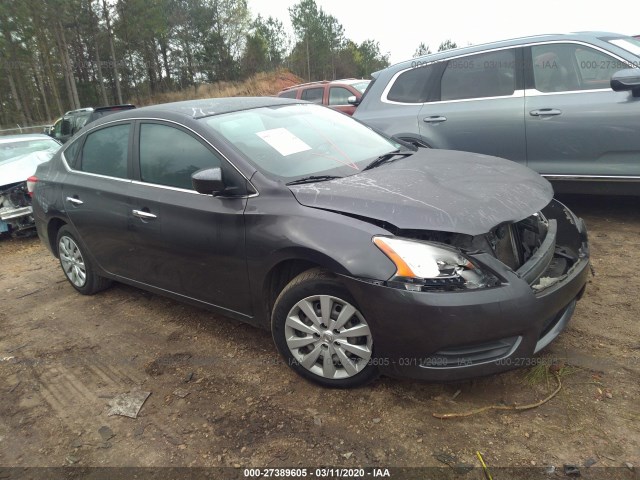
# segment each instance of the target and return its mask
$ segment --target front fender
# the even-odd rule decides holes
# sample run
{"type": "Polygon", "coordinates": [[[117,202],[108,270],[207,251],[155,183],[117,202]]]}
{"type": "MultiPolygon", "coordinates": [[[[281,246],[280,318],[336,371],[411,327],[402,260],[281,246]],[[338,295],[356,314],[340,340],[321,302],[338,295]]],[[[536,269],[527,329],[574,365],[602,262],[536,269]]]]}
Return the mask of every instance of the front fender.
{"type": "MultiPolygon", "coordinates": [[[[259,196],[251,199],[245,213],[247,256],[247,266],[253,299],[260,299],[268,273],[282,261],[297,260],[320,266],[337,274],[353,277],[387,280],[395,273],[396,267],[372,242],[373,235],[389,235],[388,231],[371,223],[334,212],[300,205],[290,197],[268,198],[259,196]]],[[[254,305],[254,312],[261,312],[260,305],[254,305]]]]}

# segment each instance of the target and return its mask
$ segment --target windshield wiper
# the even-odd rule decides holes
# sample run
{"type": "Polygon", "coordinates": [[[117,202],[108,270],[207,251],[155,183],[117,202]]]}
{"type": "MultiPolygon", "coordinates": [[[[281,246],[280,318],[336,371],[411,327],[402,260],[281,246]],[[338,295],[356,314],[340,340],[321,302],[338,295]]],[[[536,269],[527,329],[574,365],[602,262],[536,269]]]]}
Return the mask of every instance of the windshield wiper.
{"type": "Polygon", "coordinates": [[[294,180],[286,183],[286,185],[294,185],[308,183],[312,183],[316,182],[325,181],[341,178],[344,178],[340,176],[328,175],[316,175],[312,176],[309,176],[294,180]]]}
{"type": "Polygon", "coordinates": [[[404,158],[412,155],[415,152],[401,152],[400,150],[396,150],[385,154],[378,157],[366,166],[363,171],[369,170],[375,168],[384,163],[391,161],[395,159],[404,158]]]}

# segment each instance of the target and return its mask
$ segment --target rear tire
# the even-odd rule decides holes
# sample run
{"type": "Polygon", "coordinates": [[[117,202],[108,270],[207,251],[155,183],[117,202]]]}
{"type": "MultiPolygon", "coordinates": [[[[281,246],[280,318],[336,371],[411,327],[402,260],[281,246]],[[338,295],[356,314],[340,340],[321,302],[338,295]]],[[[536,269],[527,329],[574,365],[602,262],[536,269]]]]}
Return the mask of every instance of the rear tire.
{"type": "Polygon", "coordinates": [[[320,269],[313,269],[302,273],[296,277],[285,287],[276,300],[272,313],[272,334],[277,348],[292,369],[305,378],[323,386],[338,388],[349,388],[364,385],[380,375],[373,361],[373,335],[369,326],[350,294],[334,276],[320,269]]]}
{"type": "Polygon", "coordinates": [[[90,260],[82,248],[69,227],[64,226],[60,228],[57,237],[57,249],[61,267],[67,279],[76,290],[82,294],[87,295],[91,295],[107,288],[111,285],[112,281],[96,274],[93,266],[90,260]]]}

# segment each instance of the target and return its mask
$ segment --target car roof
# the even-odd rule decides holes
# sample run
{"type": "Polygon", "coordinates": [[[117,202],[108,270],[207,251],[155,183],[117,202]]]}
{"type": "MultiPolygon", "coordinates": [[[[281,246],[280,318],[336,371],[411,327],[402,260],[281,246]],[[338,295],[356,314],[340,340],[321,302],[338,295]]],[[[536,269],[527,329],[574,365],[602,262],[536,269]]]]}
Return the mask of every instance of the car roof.
{"type": "Polygon", "coordinates": [[[93,107],[85,107],[87,108],[83,108],[69,111],[65,112],[64,116],[72,114],[85,113],[89,113],[93,111],[94,110],[93,107]]]}
{"type": "Polygon", "coordinates": [[[280,93],[304,87],[307,88],[311,87],[327,85],[328,84],[335,85],[337,84],[350,85],[363,82],[369,82],[372,80],[368,79],[349,78],[345,79],[338,79],[329,81],[325,80],[304,83],[292,85],[283,89],[280,93]]]}
{"type": "MultiPolygon", "coordinates": [[[[400,62],[393,65],[388,68],[407,64],[419,60],[431,62],[443,58],[479,52],[491,49],[506,47],[511,47],[540,41],[569,40],[580,40],[585,41],[610,37],[614,38],[625,37],[627,36],[619,33],[600,31],[586,31],[582,32],[544,34],[520,37],[457,48],[429,54],[400,62]]],[[[374,72],[373,77],[379,72],[374,72]]]]}
{"type": "Polygon", "coordinates": [[[136,108],[136,106],[132,104],[120,104],[116,105],[112,105],[97,107],[93,109],[93,112],[100,112],[114,110],[119,110],[132,109],[136,108]]]}
{"type": "Polygon", "coordinates": [[[127,110],[113,114],[98,120],[90,125],[94,126],[122,119],[143,117],[147,114],[157,117],[162,113],[182,115],[187,118],[196,119],[227,113],[257,108],[291,104],[310,103],[305,101],[275,97],[227,97],[225,98],[215,98],[192,100],[160,104],[127,110]]]}
{"type": "Polygon", "coordinates": [[[325,80],[321,80],[319,81],[315,81],[297,84],[286,87],[282,90],[282,92],[290,90],[292,90],[303,87],[309,87],[325,85],[331,82],[325,80]]]}
{"type": "Polygon", "coordinates": [[[366,82],[370,82],[372,80],[368,79],[364,79],[350,78],[348,79],[342,79],[334,80],[329,83],[334,84],[341,84],[352,85],[358,83],[366,82]]]}
{"type": "Polygon", "coordinates": [[[47,135],[43,134],[16,134],[14,135],[0,136],[0,143],[8,143],[18,141],[43,140],[43,139],[54,140],[47,135]]]}

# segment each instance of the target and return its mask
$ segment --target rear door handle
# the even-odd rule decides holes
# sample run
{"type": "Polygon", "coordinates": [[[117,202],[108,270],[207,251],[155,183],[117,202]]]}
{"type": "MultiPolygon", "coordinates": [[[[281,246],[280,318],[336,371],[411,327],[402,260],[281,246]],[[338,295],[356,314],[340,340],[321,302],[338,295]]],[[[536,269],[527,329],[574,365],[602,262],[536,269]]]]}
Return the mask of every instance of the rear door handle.
{"type": "Polygon", "coordinates": [[[439,123],[443,122],[447,120],[447,118],[443,116],[429,116],[431,117],[427,117],[423,118],[423,121],[427,123],[439,123]]]}
{"type": "Polygon", "coordinates": [[[66,201],[67,201],[75,205],[81,205],[84,203],[79,198],[73,197],[66,197],[66,201]]]}
{"type": "Polygon", "coordinates": [[[530,111],[530,115],[533,116],[552,116],[561,115],[562,111],[557,109],[548,108],[544,108],[542,109],[538,109],[530,111]]]}
{"type": "Polygon", "coordinates": [[[152,220],[157,218],[157,216],[156,215],[146,211],[142,210],[132,210],[132,214],[135,216],[144,220],[152,220]]]}

